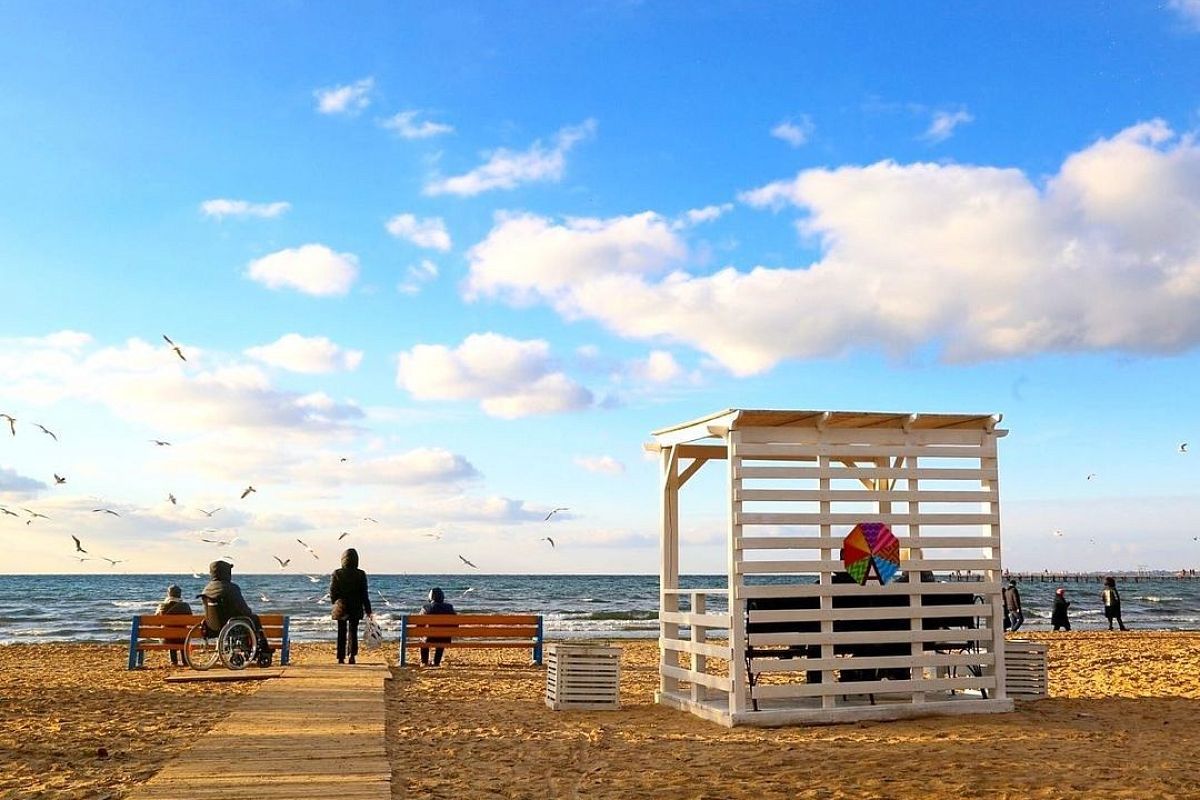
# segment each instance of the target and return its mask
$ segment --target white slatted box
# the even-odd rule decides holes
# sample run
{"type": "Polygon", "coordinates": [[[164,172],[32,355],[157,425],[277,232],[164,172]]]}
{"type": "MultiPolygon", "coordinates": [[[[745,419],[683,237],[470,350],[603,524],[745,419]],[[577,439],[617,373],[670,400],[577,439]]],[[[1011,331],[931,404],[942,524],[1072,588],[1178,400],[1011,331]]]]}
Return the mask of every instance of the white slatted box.
{"type": "Polygon", "coordinates": [[[1006,671],[1005,686],[1008,697],[1023,700],[1033,700],[1045,698],[1048,694],[1047,644],[1021,640],[1008,640],[1005,644],[1005,667],[1006,671]]]}
{"type": "Polygon", "coordinates": [[[556,644],[548,644],[546,648],[547,680],[545,697],[547,706],[555,710],[615,710],[619,708],[619,663],[621,650],[615,647],[556,644]]]}

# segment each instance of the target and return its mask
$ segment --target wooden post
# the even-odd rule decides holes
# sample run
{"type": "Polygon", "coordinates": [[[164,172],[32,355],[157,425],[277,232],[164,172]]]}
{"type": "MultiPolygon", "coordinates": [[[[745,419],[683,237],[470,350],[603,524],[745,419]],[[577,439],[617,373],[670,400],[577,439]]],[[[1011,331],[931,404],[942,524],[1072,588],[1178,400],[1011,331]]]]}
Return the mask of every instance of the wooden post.
{"type": "Polygon", "coordinates": [[[537,621],[537,626],[536,643],[533,649],[533,664],[541,666],[543,662],[543,638],[544,634],[543,623],[543,617],[538,614],[537,621]]]}
{"type": "Polygon", "coordinates": [[[400,650],[399,657],[399,666],[403,667],[406,666],[406,662],[408,622],[408,615],[406,614],[401,616],[400,650]]]}
{"type": "Polygon", "coordinates": [[[287,666],[290,662],[290,616],[283,616],[282,630],[281,653],[280,662],[281,666],[287,666]]]}
{"type": "MultiPolygon", "coordinates": [[[[660,612],[677,612],[679,608],[679,597],[674,591],[678,589],[679,579],[678,497],[677,474],[678,464],[677,445],[661,449],[661,472],[660,479],[661,501],[660,592],[660,612]]],[[[679,636],[679,624],[660,622],[660,667],[678,667],[676,651],[668,649],[665,645],[666,640],[677,640],[679,636]],[[675,664],[668,663],[673,659],[675,664]]],[[[665,669],[660,669],[659,692],[674,694],[678,692],[678,679],[668,676],[665,669]]]]}
{"type": "MultiPolygon", "coordinates": [[[[695,614],[703,614],[706,610],[706,595],[702,592],[692,592],[691,597],[691,611],[695,614]]],[[[694,672],[706,673],[706,656],[693,652],[691,659],[691,667],[694,672]]],[[[696,643],[704,643],[707,638],[707,629],[694,623],[691,627],[691,642],[696,643]]],[[[702,701],[707,699],[707,687],[694,681],[691,690],[692,701],[702,701]]]]}
{"type": "Polygon", "coordinates": [[[748,684],[745,658],[746,648],[746,629],[742,578],[741,571],[743,553],[740,547],[742,502],[740,498],[740,479],[741,459],[739,449],[741,442],[741,431],[732,430],[727,434],[728,462],[728,482],[727,493],[729,506],[728,559],[728,606],[730,618],[729,639],[730,652],[729,671],[730,675],[729,710],[731,716],[742,713],[746,710],[748,684]]]}
{"type": "MultiPolygon", "coordinates": [[[[992,651],[994,658],[994,672],[996,679],[996,687],[993,692],[993,699],[1006,700],[1005,635],[1003,623],[1003,591],[994,591],[991,598],[992,614],[990,622],[993,634],[992,651]]],[[[999,489],[997,479],[985,479],[981,481],[982,488],[990,494],[990,499],[984,504],[995,517],[993,524],[987,527],[987,532],[995,542],[989,549],[989,558],[1000,564],[1001,560],[999,510],[999,489]]],[[[989,431],[984,437],[983,446],[984,455],[980,460],[981,470],[996,470],[998,465],[997,456],[997,437],[989,431]]],[[[993,567],[984,572],[985,580],[997,584],[1002,578],[1002,569],[993,567]]]]}
{"type": "Polygon", "coordinates": [[[138,656],[140,652],[137,648],[139,630],[140,628],[140,616],[135,616],[132,618],[127,670],[133,670],[139,666],[139,661],[138,656]]]}
{"type": "MultiPolygon", "coordinates": [[[[919,520],[920,502],[914,498],[919,497],[919,481],[917,477],[918,456],[909,456],[905,459],[906,487],[909,499],[907,508],[910,518],[919,520]]],[[[921,584],[922,578],[919,569],[916,574],[906,570],[910,588],[909,599],[910,607],[920,605],[923,597],[921,584]]],[[[918,522],[908,525],[907,536],[919,543],[914,547],[910,542],[909,553],[910,560],[923,560],[923,550],[920,545],[921,526],[918,522]]],[[[924,643],[915,641],[911,645],[911,655],[917,658],[924,656],[924,643]]],[[[910,630],[922,630],[924,620],[913,617],[910,621],[910,630]]],[[[917,704],[925,702],[926,696],[924,692],[914,692],[912,702],[917,704]]],[[[925,679],[924,668],[914,666],[912,678],[916,679],[915,670],[921,670],[921,679],[925,679]]]]}
{"type": "MultiPolygon", "coordinates": [[[[826,454],[818,457],[818,464],[822,475],[819,479],[819,495],[820,535],[823,540],[832,539],[832,526],[829,520],[831,509],[831,479],[828,474],[832,461],[826,454]]],[[[824,641],[821,645],[821,659],[831,663],[835,656],[833,642],[833,620],[832,615],[833,597],[826,591],[821,594],[819,601],[823,616],[820,626],[824,641]]],[[[819,582],[822,587],[832,586],[832,572],[822,569],[819,575],[819,582]]],[[[835,695],[825,695],[821,697],[822,708],[831,709],[835,707],[837,699],[835,695]]],[[[835,677],[833,669],[821,671],[821,679],[823,684],[833,684],[835,677]]],[[[821,561],[829,561],[835,557],[831,547],[822,547],[821,552],[821,561]]]]}

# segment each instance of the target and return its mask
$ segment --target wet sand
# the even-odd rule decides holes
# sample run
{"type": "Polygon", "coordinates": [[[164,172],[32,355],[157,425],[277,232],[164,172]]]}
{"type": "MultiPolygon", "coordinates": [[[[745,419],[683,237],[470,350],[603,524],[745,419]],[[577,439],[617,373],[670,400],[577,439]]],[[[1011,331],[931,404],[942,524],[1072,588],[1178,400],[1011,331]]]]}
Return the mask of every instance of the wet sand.
{"type": "MultiPolygon", "coordinates": [[[[1018,704],[1017,713],[808,728],[728,729],[653,704],[656,651],[654,642],[617,642],[622,649],[622,710],[615,712],[553,712],[543,704],[544,671],[530,666],[523,651],[450,651],[442,668],[398,670],[387,691],[389,753],[393,767],[393,797],[400,798],[805,798],[1133,798],[1200,797],[1193,764],[1200,735],[1200,633],[1028,634],[1022,638],[1050,641],[1050,700],[1018,704]]],[[[203,732],[260,684],[167,684],[164,654],[148,655],[149,669],[127,673],[122,646],[0,646],[0,798],[119,798],[203,732]]],[[[294,650],[295,663],[332,660],[332,645],[298,645],[294,650]]],[[[361,660],[376,663],[395,656],[395,646],[361,660]]]]}

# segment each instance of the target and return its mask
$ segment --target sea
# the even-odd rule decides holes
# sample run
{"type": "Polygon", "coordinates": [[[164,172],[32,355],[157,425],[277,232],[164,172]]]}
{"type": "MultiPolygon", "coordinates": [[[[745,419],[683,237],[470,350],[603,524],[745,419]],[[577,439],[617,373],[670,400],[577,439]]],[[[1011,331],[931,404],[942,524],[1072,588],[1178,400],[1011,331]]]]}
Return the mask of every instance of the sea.
{"type": "MultiPolygon", "coordinates": [[[[369,575],[374,612],[386,634],[398,635],[400,615],[417,611],[432,586],[440,588],[461,613],[531,613],[543,615],[545,634],[548,639],[608,638],[653,638],[657,637],[658,583],[657,575],[369,575]]],[[[153,613],[171,583],[181,586],[183,596],[198,611],[197,596],[208,579],[190,573],[178,575],[0,575],[0,644],[56,642],[116,642],[128,640],[132,616],[153,613]]],[[[329,576],[285,573],[234,575],[247,600],[256,612],[290,615],[293,641],[323,641],[336,637],[327,596],[329,576]]],[[[1200,581],[1144,577],[1119,583],[1126,626],[1147,630],[1200,630],[1200,581]]],[[[1066,583],[1073,627],[1080,630],[1106,628],[1097,584],[1066,583]]],[[[1028,630],[1047,630],[1055,583],[1020,584],[1028,630]]],[[[682,588],[711,588],[725,585],[725,575],[690,575],[681,577],[682,588]]],[[[723,611],[723,601],[711,597],[709,611],[723,611]]]]}

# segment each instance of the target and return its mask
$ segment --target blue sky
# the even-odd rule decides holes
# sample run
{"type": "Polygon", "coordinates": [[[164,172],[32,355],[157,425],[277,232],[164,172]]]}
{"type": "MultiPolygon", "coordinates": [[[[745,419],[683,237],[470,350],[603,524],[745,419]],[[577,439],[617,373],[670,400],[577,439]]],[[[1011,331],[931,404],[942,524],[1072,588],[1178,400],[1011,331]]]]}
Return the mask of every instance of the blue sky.
{"type": "MultiPolygon", "coordinates": [[[[17,418],[18,436],[0,436],[0,499],[15,572],[108,571],[108,562],[71,560],[72,533],[127,571],[191,570],[228,553],[243,572],[273,569],[272,555],[309,558],[295,539],[311,542],[327,563],[353,542],[373,572],[455,571],[460,553],[494,572],[655,572],[657,563],[655,465],[640,452],[651,430],[729,407],[1001,412],[1011,433],[1001,448],[1005,564],[1013,569],[1196,567],[1197,466],[1178,444],[1200,436],[1194,418],[1200,315],[1200,4],[1177,0],[1134,4],[800,4],[574,3],[322,6],[300,3],[182,7],[70,3],[6,5],[0,72],[0,275],[7,295],[0,330],[0,410],[17,418]],[[188,354],[181,362],[160,338],[165,332],[188,354]]],[[[717,470],[685,499],[685,570],[723,570],[723,510],[711,500],[717,470]]]]}

